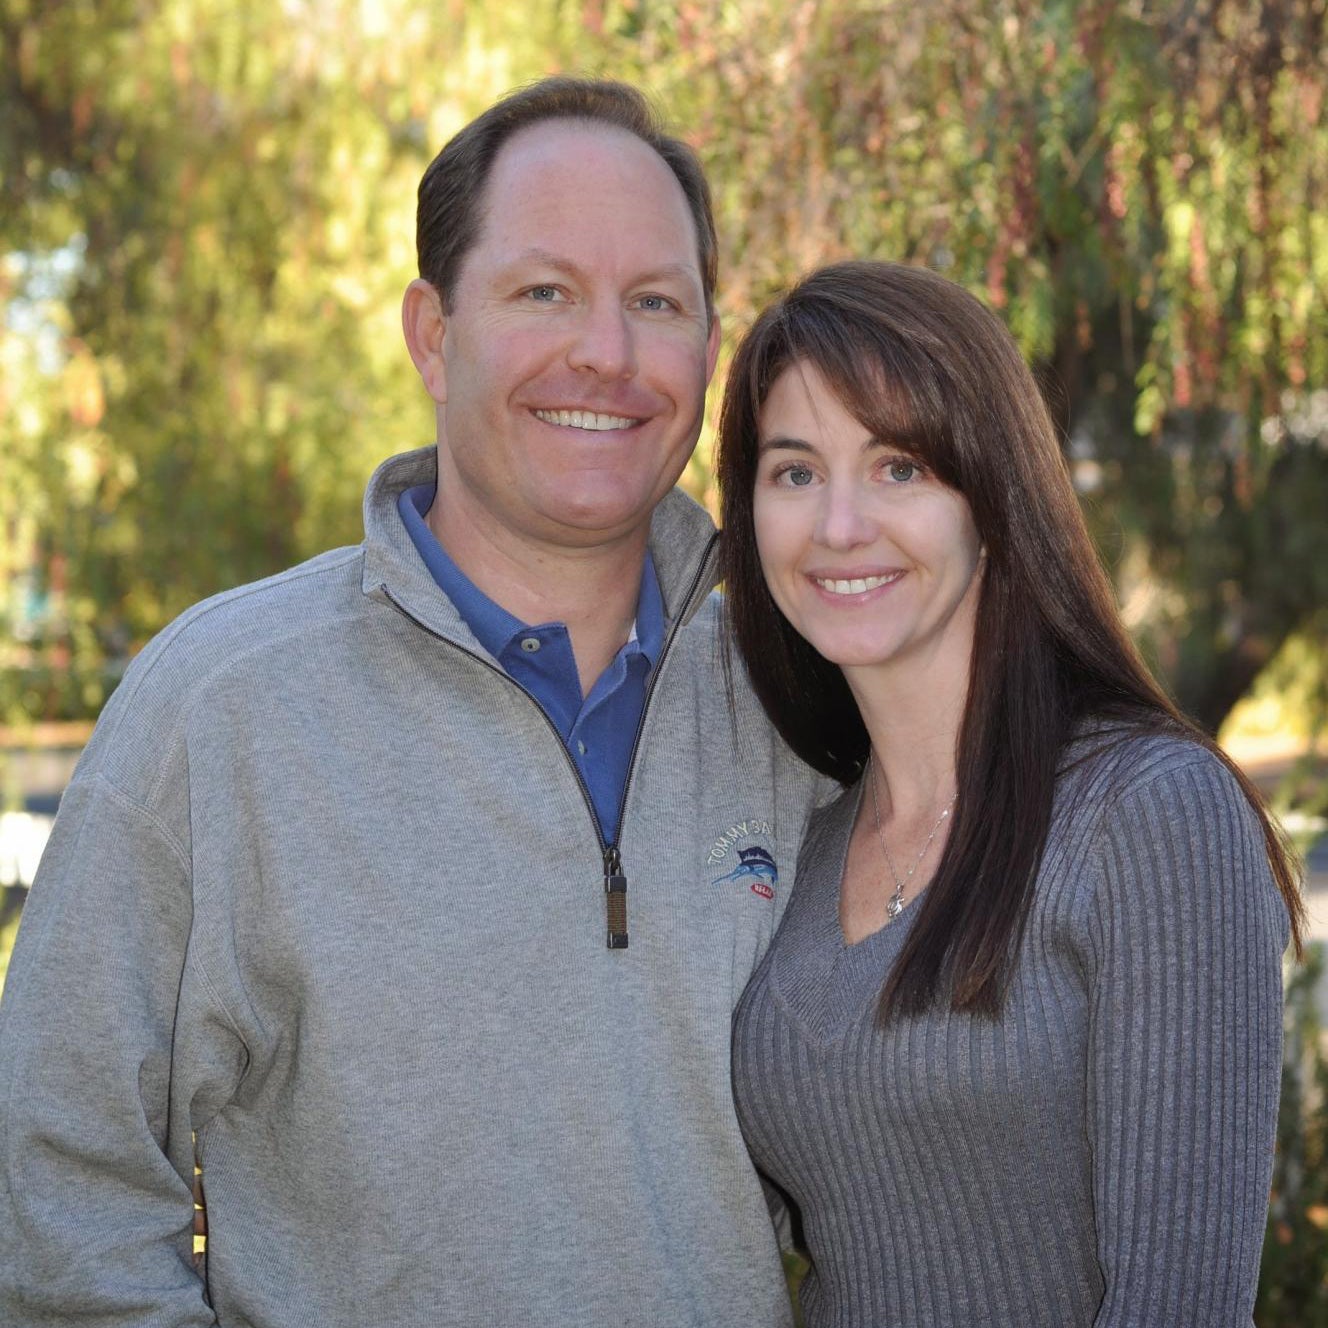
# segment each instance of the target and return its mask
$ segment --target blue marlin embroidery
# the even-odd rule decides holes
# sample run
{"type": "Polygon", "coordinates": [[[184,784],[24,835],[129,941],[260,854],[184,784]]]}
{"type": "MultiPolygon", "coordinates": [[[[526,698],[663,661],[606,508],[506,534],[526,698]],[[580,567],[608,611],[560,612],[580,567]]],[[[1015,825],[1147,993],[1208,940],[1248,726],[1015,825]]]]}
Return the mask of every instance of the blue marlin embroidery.
{"type": "Polygon", "coordinates": [[[778,881],[778,873],[775,861],[767,849],[760,846],[755,846],[738,850],[739,863],[732,871],[716,880],[714,884],[742,881],[759,882],[773,889],[778,881]]]}

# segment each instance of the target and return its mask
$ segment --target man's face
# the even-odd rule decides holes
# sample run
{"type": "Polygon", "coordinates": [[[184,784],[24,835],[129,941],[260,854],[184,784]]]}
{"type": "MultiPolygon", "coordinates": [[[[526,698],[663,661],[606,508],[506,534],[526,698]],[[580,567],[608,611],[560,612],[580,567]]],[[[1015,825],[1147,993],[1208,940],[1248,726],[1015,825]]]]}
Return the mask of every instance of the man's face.
{"type": "Polygon", "coordinates": [[[661,157],[624,130],[558,120],[521,131],[499,151],[487,185],[480,231],[447,296],[441,343],[441,370],[432,389],[439,408],[439,497],[449,531],[463,524],[510,547],[512,537],[529,546],[590,547],[644,532],[654,507],[674,484],[695,445],[718,344],[718,329],[707,314],[694,225],[682,190],[661,157]]]}

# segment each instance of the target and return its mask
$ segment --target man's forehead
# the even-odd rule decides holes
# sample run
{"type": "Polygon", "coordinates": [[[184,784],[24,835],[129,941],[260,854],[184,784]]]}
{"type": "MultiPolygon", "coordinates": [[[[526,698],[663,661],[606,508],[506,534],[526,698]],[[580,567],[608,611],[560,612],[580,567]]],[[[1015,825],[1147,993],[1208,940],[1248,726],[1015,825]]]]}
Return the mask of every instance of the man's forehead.
{"type": "MultiPolygon", "coordinates": [[[[593,121],[562,119],[541,122],[518,131],[496,154],[487,182],[478,243],[492,238],[495,225],[510,235],[535,235],[519,247],[541,248],[537,224],[559,204],[590,216],[608,197],[609,203],[621,205],[624,194],[639,213],[639,225],[663,235],[676,225],[679,253],[699,277],[698,242],[695,221],[682,186],[666,161],[648,143],[623,128],[593,121]]],[[[555,252],[557,245],[542,246],[555,252]]]]}
{"type": "Polygon", "coordinates": [[[495,153],[490,173],[491,180],[506,170],[524,168],[520,163],[554,161],[586,155],[633,156],[656,163],[672,179],[672,172],[663,158],[653,147],[631,131],[613,124],[586,118],[556,117],[535,122],[516,130],[495,153]]]}

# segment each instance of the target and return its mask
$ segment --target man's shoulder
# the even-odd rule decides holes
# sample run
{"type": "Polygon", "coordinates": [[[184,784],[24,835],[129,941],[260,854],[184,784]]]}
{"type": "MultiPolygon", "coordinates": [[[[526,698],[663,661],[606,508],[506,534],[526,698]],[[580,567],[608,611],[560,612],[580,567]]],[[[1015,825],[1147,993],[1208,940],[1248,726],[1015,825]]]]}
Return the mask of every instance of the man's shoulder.
{"type": "Polygon", "coordinates": [[[740,653],[730,639],[722,593],[712,590],[688,622],[679,629],[675,651],[681,658],[673,662],[688,674],[688,685],[692,688],[691,706],[701,728],[712,733],[729,732],[745,762],[759,758],[805,785],[809,799],[818,804],[830,800],[839,790],[839,785],[807,766],[789,747],[766,714],[750,684],[740,653]]]}
{"type": "Polygon", "coordinates": [[[147,674],[167,669],[191,676],[217,670],[250,653],[291,638],[305,636],[322,622],[355,612],[360,607],[363,552],[361,545],[333,549],[275,575],[210,596],[189,608],[152,639],[134,661],[124,680],[142,684],[147,674]]]}
{"type": "MultiPolygon", "coordinates": [[[[671,649],[686,668],[696,673],[699,685],[716,687],[720,694],[726,692],[725,659],[725,620],[720,592],[712,590],[685,621],[679,626],[671,649]]],[[[739,666],[735,677],[745,686],[739,666]]],[[[736,655],[733,662],[737,667],[736,655]]]]}
{"type": "Polygon", "coordinates": [[[238,686],[260,690],[276,675],[308,669],[317,633],[365,611],[361,585],[362,547],[352,546],[331,550],[273,576],[216,594],[196,604],[172,621],[135,656],[103,711],[81,767],[84,772],[121,764],[135,751],[155,749],[161,757],[199,705],[202,696],[216,680],[243,673],[238,686]]]}

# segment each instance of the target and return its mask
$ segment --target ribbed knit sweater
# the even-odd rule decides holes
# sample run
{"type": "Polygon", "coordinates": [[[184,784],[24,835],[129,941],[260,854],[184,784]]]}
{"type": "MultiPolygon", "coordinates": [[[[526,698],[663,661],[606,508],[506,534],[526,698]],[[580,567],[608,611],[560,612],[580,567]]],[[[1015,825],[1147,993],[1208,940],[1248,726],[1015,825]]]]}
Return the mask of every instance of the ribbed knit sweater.
{"type": "Polygon", "coordinates": [[[734,1076],[739,1117],[754,1159],[799,1211],[811,1267],[801,1301],[808,1328],[1076,1328],[1220,1328],[1250,1325],[1269,1193],[1281,1057],[1281,956],[1289,935],[1286,913],[1267,866],[1260,828],[1228,771],[1197,744],[1138,737],[1062,777],[1034,900],[1005,1011],[997,1022],[941,1010],[878,1025],[877,998],[917,914],[917,904],[859,944],[845,945],[838,919],[839,886],[862,786],[853,787],[817,816],[803,850],[795,893],[778,934],[735,1013],[734,1076]]]}

